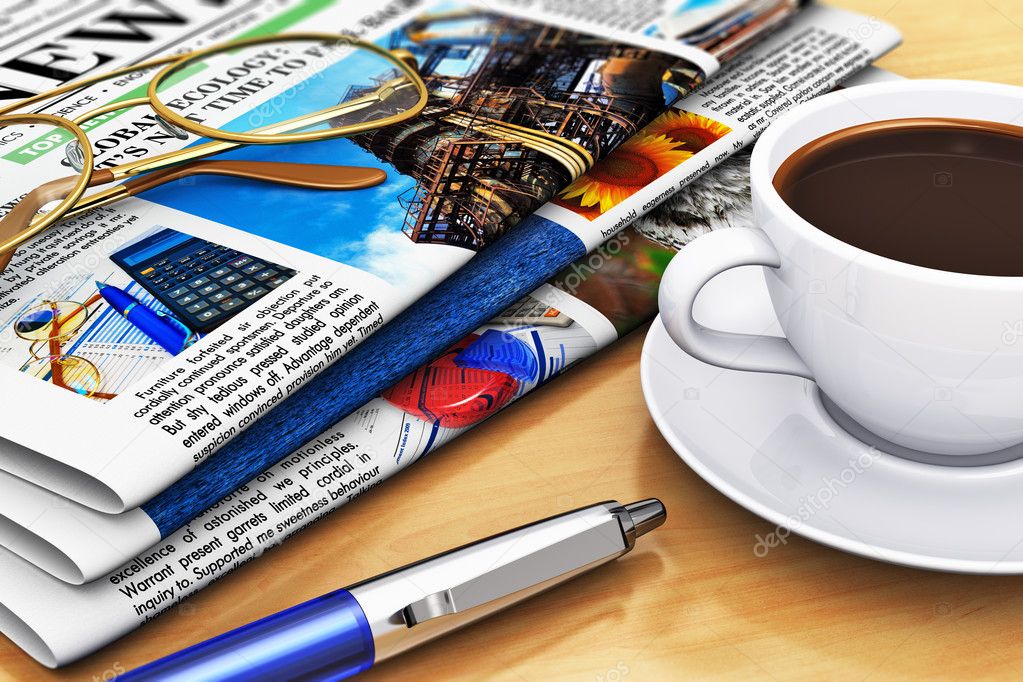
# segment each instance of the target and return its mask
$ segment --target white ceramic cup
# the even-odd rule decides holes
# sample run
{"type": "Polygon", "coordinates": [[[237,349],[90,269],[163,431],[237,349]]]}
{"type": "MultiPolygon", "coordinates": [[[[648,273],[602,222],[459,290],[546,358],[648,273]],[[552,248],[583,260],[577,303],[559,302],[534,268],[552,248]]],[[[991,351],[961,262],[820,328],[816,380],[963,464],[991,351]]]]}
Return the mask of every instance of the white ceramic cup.
{"type": "MultiPolygon", "coordinates": [[[[945,464],[981,464],[1023,456],[1023,277],[986,276],[948,272],[903,263],[853,247],[819,230],[795,213],[783,200],[771,182],[781,163],[803,145],[831,132],[872,121],[921,117],[954,117],[1023,125],[1023,88],[969,81],[926,80],[888,82],[836,91],[799,106],[773,123],[756,144],[751,163],[751,183],[756,229],[730,228],[704,235],[688,245],[670,262],[659,291],[660,318],[672,339],[687,353],[705,362],[729,369],[797,375],[814,381],[829,401],[859,426],[902,449],[935,457],[945,464]],[[762,265],[768,290],[785,337],[741,335],[705,328],[692,318],[693,303],[704,284],[725,270],[746,265],[762,265]]],[[[868,196],[835,196],[836,201],[870,201],[868,196]]]]}

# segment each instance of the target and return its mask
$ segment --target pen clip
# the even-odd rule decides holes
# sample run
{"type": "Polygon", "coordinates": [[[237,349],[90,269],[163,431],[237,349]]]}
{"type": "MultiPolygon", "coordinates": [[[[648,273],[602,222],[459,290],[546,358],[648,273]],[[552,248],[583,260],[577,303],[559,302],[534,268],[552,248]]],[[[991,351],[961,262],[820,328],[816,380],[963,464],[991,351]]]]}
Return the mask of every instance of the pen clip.
{"type": "Polygon", "coordinates": [[[577,526],[568,534],[551,535],[549,542],[541,538],[523,553],[513,544],[502,557],[510,560],[492,563],[490,567],[476,575],[446,589],[432,593],[405,606],[401,612],[407,627],[411,628],[427,621],[493,603],[524,591],[533,594],[570,578],[600,563],[612,560],[630,549],[632,544],[628,535],[632,528],[632,523],[624,509],[619,506],[609,514],[605,512],[600,520],[593,517],[577,520],[577,526]],[[625,514],[624,520],[618,510],[625,514]]]}
{"type": "Polygon", "coordinates": [[[184,334],[184,340],[181,349],[182,351],[192,345],[202,337],[194,332],[176,317],[168,313],[161,311],[156,311],[156,315],[165,319],[168,323],[177,328],[184,334]]]}

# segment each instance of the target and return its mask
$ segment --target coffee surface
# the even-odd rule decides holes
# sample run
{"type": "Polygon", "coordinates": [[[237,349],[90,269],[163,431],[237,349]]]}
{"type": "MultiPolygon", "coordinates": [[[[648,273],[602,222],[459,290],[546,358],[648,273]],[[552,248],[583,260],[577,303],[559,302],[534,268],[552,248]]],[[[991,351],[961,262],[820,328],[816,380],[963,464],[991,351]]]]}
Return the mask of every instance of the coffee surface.
{"type": "Polygon", "coordinates": [[[1023,127],[962,119],[903,119],[866,124],[837,131],[803,146],[784,162],[774,177],[774,185],[787,204],[812,225],[842,241],[873,253],[903,262],[941,270],[982,275],[1023,276],[1023,127]]]}

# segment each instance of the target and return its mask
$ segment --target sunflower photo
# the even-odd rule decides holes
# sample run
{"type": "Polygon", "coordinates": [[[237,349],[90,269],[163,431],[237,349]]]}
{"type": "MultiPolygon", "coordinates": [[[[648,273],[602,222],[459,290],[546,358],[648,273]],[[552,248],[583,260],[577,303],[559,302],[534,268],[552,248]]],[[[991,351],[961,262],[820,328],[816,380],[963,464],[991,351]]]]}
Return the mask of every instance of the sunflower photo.
{"type": "Polygon", "coordinates": [[[729,127],[711,119],[694,113],[673,109],[659,116],[557,195],[553,202],[578,214],[591,221],[607,212],[644,187],[679,166],[695,154],[732,131],[729,127]]]}

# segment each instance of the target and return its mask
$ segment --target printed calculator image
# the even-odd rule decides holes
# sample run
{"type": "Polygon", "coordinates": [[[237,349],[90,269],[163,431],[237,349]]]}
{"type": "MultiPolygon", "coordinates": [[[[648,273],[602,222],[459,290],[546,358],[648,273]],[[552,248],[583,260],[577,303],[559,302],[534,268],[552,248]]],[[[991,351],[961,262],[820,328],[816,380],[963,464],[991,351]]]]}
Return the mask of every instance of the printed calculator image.
{"type": "Polygon", "coordinates": [[[156,232],[113,253],[110,258],[173,313],[175,317],[193,332],[207,333],[295,275],[293,270],[208,241],[163,227],[156,232]]]}
{"type": "Polygon", "coordinates": [[[507,308],[494,318],[493,322],[508,324],[523,324],[539,326],[568,327],[574,322],[566,315],[535,298],[527,295],[507,308]]]}

